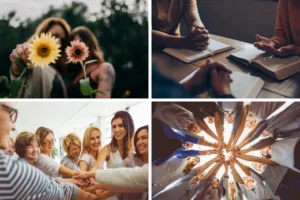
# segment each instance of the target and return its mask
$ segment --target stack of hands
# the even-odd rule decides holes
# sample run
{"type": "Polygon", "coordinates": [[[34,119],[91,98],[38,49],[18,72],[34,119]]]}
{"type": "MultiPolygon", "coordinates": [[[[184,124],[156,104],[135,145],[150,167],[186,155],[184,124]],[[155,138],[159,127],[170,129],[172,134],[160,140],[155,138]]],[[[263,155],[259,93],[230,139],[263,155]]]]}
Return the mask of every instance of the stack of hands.
{"type": "Polygon", "coordinates": [[[209,34],[208,30],[206,30],[204,26],[200,27],[198,26],[196,27],[191,27],[188,34],[185,38],[185,43],[184,43],[186,46],[184,48],[195,50],[206,50],[209,44],[209,34]]]}

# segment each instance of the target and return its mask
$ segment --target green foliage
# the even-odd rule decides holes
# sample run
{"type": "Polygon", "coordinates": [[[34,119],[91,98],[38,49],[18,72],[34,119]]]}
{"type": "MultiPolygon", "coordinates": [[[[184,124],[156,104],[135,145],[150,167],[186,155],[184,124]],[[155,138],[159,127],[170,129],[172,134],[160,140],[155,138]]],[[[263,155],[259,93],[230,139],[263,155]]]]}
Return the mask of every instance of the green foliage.
{"type": "Polygon", "coordinates": [[[55,160],[55,158],[58,154],[58,149],[55,147],[54,147],[51,153],[52,158],[54,158],[55,160]]]}
{"type": "MultiPolygon", "coordinates": [[[[21,21],[15,18],[16,12],[11,12],[0,20],[0,41],[1,45],[0,52],[1,65],[0,70],[0,74],[9,77],[10,62],[9,57],[16,45],[24,43],[35,31],[36,27],[46,18],[54,16],[63,18],[69,23],[72,28],[79,26],[85,26],[92,30],[96,36],[104,53],[106,61],[111,63],[114,67],[116,72],[116,81],[112,95],[114,97],[129,97],[133,98],[140,97],[148,97],[148,24],[146,11],[140,12],[141,0],[136,0],[134,11],[130,12],[128,6],[124,3],[114,0],[105,0],[101,6],[101,10],[97,13],[88,13],[87,7],[84,3],[72,2],[72,4],[57,8],[50,7],[47,13],[34,20],[29,20],[21,21]],[[17,28],[10,25],[13,21],[21,22],[17,28]],[[129,96],[125,94],[130,94],[129,96]]],[[[1,93],[5,91],[4,87],[0,87],[1,93]]]]}

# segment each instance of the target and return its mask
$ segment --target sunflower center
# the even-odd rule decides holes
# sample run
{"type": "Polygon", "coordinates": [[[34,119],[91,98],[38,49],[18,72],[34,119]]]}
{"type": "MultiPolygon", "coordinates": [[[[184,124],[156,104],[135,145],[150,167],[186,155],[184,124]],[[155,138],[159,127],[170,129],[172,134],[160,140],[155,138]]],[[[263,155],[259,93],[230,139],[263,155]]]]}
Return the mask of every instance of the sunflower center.
{"type": "Polygon", "coordinates": [[[80,56],[81,54],[81,50],[80,49],[76,49],[74,53],[75,53],[76,56],[80,56]]]}
{"type": "Polygon", "coordinates": [[[47,57],[50,53],[50,50],[48,46],[43,45],[37,50],[39,51],[37,51],[39,56],[45,58],[43,57],[47,57]]]}

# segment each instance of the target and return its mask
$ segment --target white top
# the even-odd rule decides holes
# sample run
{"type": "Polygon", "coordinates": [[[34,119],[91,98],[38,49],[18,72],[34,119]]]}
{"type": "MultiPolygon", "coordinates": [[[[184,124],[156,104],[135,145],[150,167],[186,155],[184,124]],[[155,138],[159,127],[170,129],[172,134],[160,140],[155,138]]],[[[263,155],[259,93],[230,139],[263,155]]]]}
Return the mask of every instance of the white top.
{"type": "Polygon", "coordinates": [[[141,167],[127,168],[120,168],[114,169],[98,170],[96,171],[95,178],[97,183],[113,185],[121,187],[139,187],[148,188],[148,164],[146,164],[141,167]]]}
{"type": "Polygon", "coordinates": [[[284,104],[284,102],[251,102],[249,109],[249,112],[251,112],[254,114],[257,121],[258,122],[262,120],[266,119],[274,112],[284,104]]]}
{"type": "Polygon", "coordinates": [[[123,160],[119,152],[119,150],[118,150],[115,152],[113,152],[110,150],[109,160],[107,162],[107,168],[115,168],[119,167],[119,166],[123,161],[123,160]]]}
{"type": "Polygon", "coordinates": [[[87,171],[88,171],[95,165],[96,161],[94,157],[90,154],[86,153],[82,154],[82,155],[79,160],[80,163],[80,161],[84,161],[88,164],[88,168],[87,171]]]}
{"type": "Polygon", "coordinates": [[[51,158],[44,154],[40,154],[37,160],[36,161],[36,167],[39,169],[44,173],[52,178],[56,178],[60,176],[58,172],[61,165],[55,162],[54,159],[51,158]]]}
{"type": "Polygon", "coordinates": [[[296,169],[294,166],[294,159],[295,161],[294,155],[294,151],[295,147],[298,142],[300,138],[289,138],[291,139],[286,139],[278,141],[273,144],[271,148],[272,150],[272,160],[280,165],[287,167],[299,173],[300,173],[300,170],[296,169]]]}
{"type": "Polygon", "coordinates": [[[187,128],[188,125],[192,122],[196,124],[198,124],[194,117],[193,113],[177,104],[171,103],[158,103],[156,107],[155,114],[154,112],[153,118],[159,119],[160,120],[171,127],[184,132],[188,134],[190,134],[187,128]]]}
{"type": "Polygon", "coordinates": [[[156,195],[158,193],[163,190],[170,184],[177,180],[181,177],[185,175],[183,171],[185,167],[188,158],[182,159],[174,157],[168,161],[158,166],[152,164],[152,196],[156,195]]]}

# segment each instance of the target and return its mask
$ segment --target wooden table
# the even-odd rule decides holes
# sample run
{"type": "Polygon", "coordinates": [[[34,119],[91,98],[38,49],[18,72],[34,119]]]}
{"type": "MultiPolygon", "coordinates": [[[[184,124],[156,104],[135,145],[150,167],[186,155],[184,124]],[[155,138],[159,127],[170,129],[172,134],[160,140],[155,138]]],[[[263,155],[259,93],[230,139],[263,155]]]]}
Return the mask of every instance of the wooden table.
{"type": "MultiPolygon", "coordinates": [[[[230,54],[237,51],[244,50],[248,48],[253,47],[253,44],[248,43],[223,37],[214,35],[210,35],[210,38],[216,40],[234,47],[235,49],[218,54],[211,57],[211,59],[219,61],[225,64],[229,68],[233,71],[241,71],[246,73],[250,73],[250,75],[259,77],[265,81],[265,84],[263,88],[260,92],[257,98],[300,98],[300,72],[284,80],[279,81],[261,72],[237,63],[233,62],[226,58],[230,54]]],[[[160,50],[152,50],[152,61],[156,64],[158,71],[173,79],[178,82],[188,75],[200,66],[204,64],[206,59],[203,59],[187,64],[165,53],[160,50]]]]}

